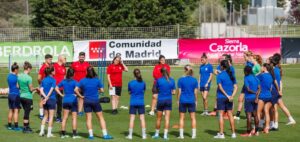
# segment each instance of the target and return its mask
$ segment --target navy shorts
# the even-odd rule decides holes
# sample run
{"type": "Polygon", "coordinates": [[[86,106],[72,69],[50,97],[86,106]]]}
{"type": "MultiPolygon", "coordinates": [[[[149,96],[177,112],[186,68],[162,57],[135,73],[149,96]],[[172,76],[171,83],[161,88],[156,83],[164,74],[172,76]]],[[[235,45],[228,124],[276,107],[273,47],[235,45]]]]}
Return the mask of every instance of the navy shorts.
{"type": "Polygon", "coordinates": [[[278,101],[281,97],[276,89],[272,89],[271,91],[272,97],[272,104],[274,105],[278,103],[278,101]]]}
{"type": "Polygon", "coordinates": [[[156,83],[153,83],[152,90],[152,94],[158,94],[158,88],[156,87],[156,83]]]}
{"type": "Polygon", "coordinates": [[[134,114],[134,116],[137,112],[139,115],[145,114],[145,106],[143,105],[130,105],[129,114],[134,114]]]}
{"type": "Polygon", "coordinates": [[[47,101],[43,106],[44,109],[47,110],[55,110],[56,108],[56,100],[52,99],[48,99],[47,101]]]}
{"type": "Polygon", "coordinates": [[[244,104],[244,108],[246,113],[249,112],[253,112],[257,110],[257,103],[255,103],[255,100],[245,100],[244,104]]]}
{"type": "Polygon", "coordinates": [[[158,100],[157,105],[157,111],[173,110],[172,109],[172,100],[161,100],[163,101],[158,100]]]}
{"type": "Polygon", "coordinates": [[[8,98],[8,103],[9,109],[21,109],[21,104],[20,106],[21,101],[20,100],[20,96],[18,95],[9,95],[8,98]]]}
{"type": "Polygon", "coordinates": [[[244,84],[241,91],[241,93],[245,93],[247,90],[246,86],[244,84]]]}
{"type": "Polygon", "coordinates": [[[76,102],[72,102],[74,103],[71,102],[69,103],[63,103],[63,109],[70,110],[72,112],[78,112],[78,103],[76,102]]]}
{"type": "Polygon", "coordinates": [[[232,110],[233,106],[233,102],[231,102],[227,99],[229,98],[217,98],[217,110],[222,110],[227,111],[228,110],[232,110]]]}
{"type": "Polygon", "coordinates": [[[188,111],[190,113],[195,112],[196,111],[196,107],[195,103],[179,103],[179,112],[182,113],[186,113],[188,111]]]}
{"type": "Polygon", "coordinates": [[[272,102],[272,98],[259,98],[259,100],[261,100],[265,103],[272,102]]]}
{"type": "Polygon", "coordinates": [[[210,86],[206,87],[200,87],[200,91],[209,91],[210,90],[210,86]]]}
{"type": "Polygon", "coordinates": [[[84,109],[85,113],[96,112],[102,112],[102,108],[99,102],[100,101],[95,102],[91,102],[85,101],[84,104],[84,109]]]}

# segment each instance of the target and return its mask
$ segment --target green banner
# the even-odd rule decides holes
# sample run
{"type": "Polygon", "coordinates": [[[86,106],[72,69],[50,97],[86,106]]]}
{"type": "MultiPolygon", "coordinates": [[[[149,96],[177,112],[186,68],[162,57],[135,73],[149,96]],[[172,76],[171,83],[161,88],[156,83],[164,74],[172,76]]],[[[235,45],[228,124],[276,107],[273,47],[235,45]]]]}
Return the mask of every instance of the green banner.
{"type": "Polygon", "coordinates": [[[25,61],[34,62],[43,62],[44,60],[44,56],[45,54],[49,54],[53,55],[54,59],[53,61],[56,61],[56,57],[61,54],[66,56],[68,62],[71,62],[73,59],[73,46],[72,42],[58,41],[43,41],[39,42],[0,42],[0,62],[3,63],[8,63],[9,61],[9,57],[11,57],[11,62],[21,62],[25,61]]]}

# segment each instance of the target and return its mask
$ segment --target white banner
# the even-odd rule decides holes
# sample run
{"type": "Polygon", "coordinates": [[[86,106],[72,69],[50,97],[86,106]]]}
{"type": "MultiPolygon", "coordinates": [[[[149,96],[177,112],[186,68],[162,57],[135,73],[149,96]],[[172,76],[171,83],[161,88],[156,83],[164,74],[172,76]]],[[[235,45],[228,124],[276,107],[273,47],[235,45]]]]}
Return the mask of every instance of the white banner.
{"type": "Polygon", "coordinates": [[[97,40],[77,41],[73,41],[74,49],[74,54],[73,61],[78,61],[78,56],[80,52],[86,52],[86,61],[98,61],[104,58],[108,61],[112,61],[113,58],[117,55],[121,55],[123,60],[158,60],[159,55],[164,55],[168,59],[177,59],[178,57],[177,43],[178,39],[124,39],[120,40],[116,39],[117,40],[97,40]]]}

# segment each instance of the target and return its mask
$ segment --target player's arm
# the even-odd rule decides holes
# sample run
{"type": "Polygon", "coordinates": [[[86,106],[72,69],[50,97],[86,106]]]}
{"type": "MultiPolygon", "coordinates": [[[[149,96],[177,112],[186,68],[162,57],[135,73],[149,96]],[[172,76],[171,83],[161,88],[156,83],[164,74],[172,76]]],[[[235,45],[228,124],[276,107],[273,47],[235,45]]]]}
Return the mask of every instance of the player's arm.
{"type": "Polygon", "coordinates": [[[38,74],[38,84],[41,84],[42,79],[42,75],[40,74],[38,74]]]}
{"type": "Polygon", "coordinates": [[[219,89],[225,97],[229,98],[229,96],[225,91],[223,88],[221,83],[219,83],[218,86],[219,89]]]}
{"type": "Polygon", "coordinates": [[[123,62],[123,61],[122,59],[121,63],[123,67],[123,70],[126,72],[128,72],[128,68],[123,62]]]}
{"type": "Polygon", "coordinates": [[[234,84],[234,88],[231,98],[232,96],[232,100],[233,99],[237,92],[238,86],[237,88],[237,84],[234,84]]]}
{"type": "Polygon", "coordinates": [[[59,89],[58,85],[57,87],[56,85],[55,90],[61,97],[65,97],[64,96],[59,89]]]}

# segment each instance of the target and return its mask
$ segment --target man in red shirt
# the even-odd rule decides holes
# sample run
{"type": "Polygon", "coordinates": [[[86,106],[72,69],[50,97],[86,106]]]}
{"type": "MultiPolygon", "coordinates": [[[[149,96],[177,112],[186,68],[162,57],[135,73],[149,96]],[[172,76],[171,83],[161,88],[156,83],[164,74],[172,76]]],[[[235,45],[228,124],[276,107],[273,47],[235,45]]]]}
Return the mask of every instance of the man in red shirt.
{"type": "MultiPolygon", "coordinates": [[[[65,64],[66,62],[66,57],[62,55],[59,55],[58,57],[58,61],[55,63],[53,65],[55,72],[54,78],[56,81],[56,85],[57,85],[65,78],[66,72],[65,64]]],[[[56,94],[57,108],[56,118],[56,122],[59,122],[60,123],[62,119],[61,120],[62,106],[62,97],[58,94],[56,94]]],[[[60,91],[63,92],[63,88],[60,88],[60,91]]]]}
{"type": "Polygon", "coordinates": [[[116,91],[111,94],[110,92],[110,94],[112,97],[112,114],[117,114],[118,112],[117,110],[119,102],[119,97],[121,96],[122,86],[122,72],[125,71],[126,71],[127,73],[128,69],[125,64],[121,61],[121,57],[119,56],[117,56],[113,59],[112,64],[109,65],[107,69],[107,76],[109,85],[109,89],[111,90],[115,90],[116,91]]]}
{"type": "MultiPolygon", "coordinates": [[[[85,62],[85,52],[80,52],[79,55],[79,61],[73,62],[71,66],[74,70],[74,81],[75,79],[78,83],[81,79],[85,78],[87,73],[87,68],[91,65],[87,62],[85,62]]],[[[78,114],[79,116],[83,116],[83,100],[82,98],[78,98],[78,109],[79,113],[78,114]]]]}
{"type": "MultiPolygon", "coordinates": [[[[53,59],[52,55],[48,54],[46,54],[45,57],[45,61],[41,67],[38,74],[38,82],[39,86],[40,84],[45,77],[46,77],[45,73],[45,69],[51,65],[52,63],[52,57],[53,59]]],[[[39,115],[40,119],[43,119],[44,114],[43,105],[43,98],[41,98],[39,105],[40,110],[39,108],[40,117],[39,115]]]]}
{"type": "Polygon", "coordinates": [[[154,84],[153,82],[152,93],[153,93],[151,107],[151,112],[150,110],[149,115],[154,115],[154,111],[156,106],[157,101],[158,91],[156,87],[156,80],[157,80],[162,77],[161,69],[165,67],[170,75],[170,67],[167,63],[166,65],[165,58],[165,56],[161,55],[159,57],[159,63],[155,65],[153,72],[154,84]]]}

